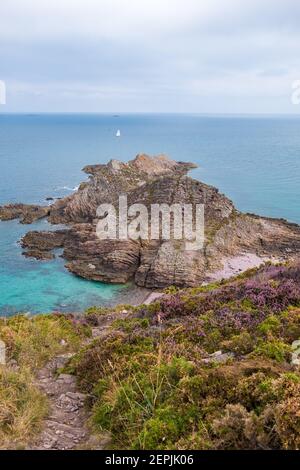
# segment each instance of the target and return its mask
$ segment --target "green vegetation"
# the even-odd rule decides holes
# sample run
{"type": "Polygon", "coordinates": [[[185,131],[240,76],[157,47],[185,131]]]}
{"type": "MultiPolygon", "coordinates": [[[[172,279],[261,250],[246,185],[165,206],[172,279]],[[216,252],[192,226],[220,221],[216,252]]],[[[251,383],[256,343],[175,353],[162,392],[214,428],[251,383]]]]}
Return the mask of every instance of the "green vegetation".
{"type": "Polygon", "coordinates": [[[6,345],[8,366],[0,365],[0,448],[6,449],[11,448],[24,448],[27,442],[40,431],[42,420],[48,412],[47,398],[34,386],[34,375],[40,367],[57,355],[72,351],[77,351],[80,347],[82,340],[89,332],[88,327],[80,324],[74,318],[61,315],[41,315],[30,318],[24,315],[20,315],[6,319],[0,319],[0,338],[6,345]]]}
{"type": "Polygon", "coordinates": [[[27,370],[17,371],[11,371],[1,367],[0,370],[0,449],[4,449],[23,448],[27,440],[40,430],[42,418],[46,415],[48,409],[46,397],[35,388],[32,383],[32,377],[27,370]]]}
{"type": "Polygon", "coordinates": [[[105,431],[112,435],[111,448],[119,449],[300,449],[300,368],[291,364],[292,343],[300,338],[300,269],[299,265],[274,267],[270,265],[229,281],[192,289],[169,289],[162,298],[149,306],[143,305],[139,307],[122,306],[112,309],[92,307],[81,318],[59,315],[38,316],[33,318],[22,316],[0,321],[0,337],[7,344],[9,361],[15,361],[17,369],[2,367],[0,371],[0,436],[3,447],[22,447],[33,433],[38,431],[47,407],[44,397],[34,388],[33,379],[36,370],[57,354],[71,351],[75,353],[64,370],[77,376],[79,388],[90,397],[87,404],[91,412],[90,425],[95,433],[105,431]],[[91,335],[91,327],[103,328],[101,335],[88,343],[84,340],[91,335]]]}
{"type": "Polygon", "coordinates": [[[81,389],[90,394],[91,426],[97,431],[110,431],[114,449],[300,449],[300,377],[299,370],[291,365],[291,343],[300,337],[300,305],[299,270],[269,266],[264,270],[251,271],[248,278],[244,276],[222,284],[187,290],[169,289],[165,297],[149,307],[145,306],[135,309],[125,318],[114,320],[106,337],[95,341],[73,359],[69,365],[69,370],[76,374],[81,389]],[[227,355],[222,361],[208,355],[220,350],[227,355]]]}

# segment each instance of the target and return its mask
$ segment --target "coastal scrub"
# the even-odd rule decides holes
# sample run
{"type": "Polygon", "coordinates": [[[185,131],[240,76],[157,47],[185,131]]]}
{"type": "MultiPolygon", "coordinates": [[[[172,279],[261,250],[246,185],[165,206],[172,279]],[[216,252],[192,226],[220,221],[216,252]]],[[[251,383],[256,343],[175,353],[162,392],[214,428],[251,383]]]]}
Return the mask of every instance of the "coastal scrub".
{"type": "Polygon", "coordinates": [[[291,364],[291,343],[300,337],[300,315],[299,266],[267,267],[250,272],[248,277],[243,276],[213,288],[172,290],[150,307],[144,306],[133,310],[128,317],[113,322],[105,337],[97,340],[72,359],[69,368],[77,377],[80,388],[90,394],[91,426],[97,431],[109,431],[112,437],[111,447],[118,449],[299,449],[299,405],[300,378],[299,369],[291,364]]]}

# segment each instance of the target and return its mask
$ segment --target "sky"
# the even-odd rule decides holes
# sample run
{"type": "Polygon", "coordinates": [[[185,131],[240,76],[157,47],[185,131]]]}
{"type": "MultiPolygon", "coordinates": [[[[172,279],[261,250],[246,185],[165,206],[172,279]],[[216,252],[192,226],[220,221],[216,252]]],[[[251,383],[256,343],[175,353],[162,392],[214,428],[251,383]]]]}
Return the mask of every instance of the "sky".
{"type": "Polygon", "coordinates": [[[300,80],[300,0],[0,0],[0,79],[6,83],[6,105],[0,106],[0,112],[121,112],[232,113],[300,113],[300,105],[291,104],[292,84],[300,80]]]}

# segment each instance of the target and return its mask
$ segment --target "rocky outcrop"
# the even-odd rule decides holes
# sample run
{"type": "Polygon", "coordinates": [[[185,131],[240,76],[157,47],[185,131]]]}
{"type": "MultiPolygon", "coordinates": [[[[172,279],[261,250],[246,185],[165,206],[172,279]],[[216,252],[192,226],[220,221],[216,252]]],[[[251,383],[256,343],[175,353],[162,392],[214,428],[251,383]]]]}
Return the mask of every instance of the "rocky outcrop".
{"type": "Polygon", "coordinates": [[[66,267],[73,273],[87,279],[112,283],[124,283],[132,279],[139,286],[150,288],[162,288],[170,285],[183,286],[195,286],[212,277],[214,273],[221,272],[226,260],[250,254],[257,260],[276,259],[280,260],[295,259],[300,255],[300,226],[281,220],[261,217],[251,214],[243,214],[236,210],[232,202],[215,188],[187,176],[187,172],[196,166],[189,163],[176,162],[164,156],[152,157],[145,155],[139,155],[128,163],[112,160],[106,165],[94,165],[85,167],[84,171],[89,175],[89,180],[81,184],[77,192],[65,198],[55,201],[48,209],[48,220],[54,224],[66,224],[69,229],[55,232],[30,232],[22,239],[22,246],[27,249],[26,255],[46,260],[54,248],[63,247],[63,256],[67,263],[66,267]],[[185,240],[177,240],[173,237],[169,240],[101,240],[96,236],[97,209],[100,204],[111,203],[118,207],[119,194],[127,194],[128,206],[137,203],[143,204],[151,215],[150,208],[152,204],[203,204],[205,211],[205,241],[202,250],[192,251],[186,249],[185,240]]]}
{"type": "Polygon", "coordinates": [[[59,230],[54,232],[40,231],[42,232],[34,231],[29,232],[21,239],[21,246],[27,250],[23,252],[23,255],[27,257],[31,257],[35,258],[39,260],[49,260],[54,258],[55,256],[51,251],[57,248],[62,248],[67,238],[68,230],[59,230]]]}
{"type": "Polygon", "coordinates": [[[84,278],[99,281],[113,283],[124,283],[133,278],[136,271],[139,265],[140,245],[138,242],[129,240],[122,241],[116,240],[100,240],[96,235],[96,227],[92,224],[78,224],[73,226],[65,242],[63,256],[68,262],[66,266],[71,272],[84,278]]]}
{"type": "Polygon", "coordinates": [[[20,219],[20,222],[24,224],[30,224],[37,220],[44,218],[50,214],[50,210],[49,206],[43,206],[23,204],[12,204],[0,207],[0,220],[5,221],[17,219],[20,219]]]}
{"type": "Polygon", "coordinates": [[[164,156],[159,156],[155,158],[144,155],[138,155],[135,159],[127,163],[119,162],[113,159],[107,165],[97,165],[87,166],[82,170],[91,176],[89,180],[80,185],[79,189],[75,194],[57,202],[52,205],[49,220],[53,223],[66,223],[91,222],[95,218],[97,207],[103,203],[109,203],[117,199],[120,194],[124,193],[128,194],[135,189],[142,187],[156,178],[169,176],[173,178],[179,177],[187,173],[187,171],[196,165],[189,163],[178,163],[171,160],[164,156]]]}
{"type": "Polygon", "coordinates": [[[55,256],[52,252],[48,251],[41,250],[37,249],[30,249],[21,253],[27,258],[34,258],[41,261],[46,261],[51,260],[55,258],[55,256]]]}
{"type": "Polygon", "coordinates": [[[27,248],[45,250],[51,250],[55,248],[59,248],[64,246],[64,243],[67,237],[69,230],[59,230],[51,232],[47,231],[33,231],[29,232],[22,238],[21,243],[22,247],[27,248]]]}

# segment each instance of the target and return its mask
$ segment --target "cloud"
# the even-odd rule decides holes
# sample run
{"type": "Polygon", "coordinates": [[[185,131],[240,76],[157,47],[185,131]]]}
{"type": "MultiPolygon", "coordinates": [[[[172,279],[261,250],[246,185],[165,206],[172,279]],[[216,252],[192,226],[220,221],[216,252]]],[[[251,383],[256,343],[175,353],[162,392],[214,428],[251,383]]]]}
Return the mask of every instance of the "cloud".
{"type": "Polygon", "coordinates": [[[112,40],[117,39],[144,37],[155,33],[164,38],[173,32],[180,33],[194,28],[203,32],[221,32],[234,35],[237,30],[240,35],[243,30],[271,29],[284,31],[299,30],[298,22],[300,6],[297,0],[226,0],[131,0],[71,0],[1,0],[0,36],[27,39],[58,38],[76,36],[90,38],[108,38],[112,40]]]}
{"type": "Polygon", "coordinates": [[[209,3],[196,0],[188,0],[184,2],[180,0],[132,0],[128,3],[124,0],[45,0],[38,2],[34,0],[5,0],[1,7],[0,31],[2,36],[26,38],[58,38],[75,35],[88,38],[106,38],[113,39],[134,38],[156,32],[160,35],[166,35],[171,32],[183,30],[200,21],[204,23],[218,11],[220,2],[213,0],[209,3]]]}
{"type": "Polygon", "coordinates": [[[6,79],[8,91],[7,110],[63,110],[71,105],[79,110],[116,110],[169,111],[230,112],[230,100],[240,99],[240,106],[235,103],[235,107],[239,112],[253,110],[257,112],[292,112],[289,96],[292,81],[300,77],[298,45],[300,40],[298,20],[300,16],[300,3],[296,0],[153,0],[42,0],[1,0],[0,13],[0,79],[6,79]]]}

